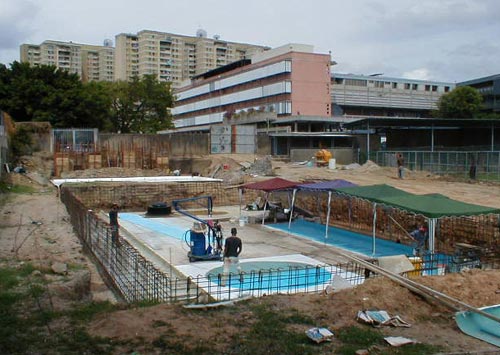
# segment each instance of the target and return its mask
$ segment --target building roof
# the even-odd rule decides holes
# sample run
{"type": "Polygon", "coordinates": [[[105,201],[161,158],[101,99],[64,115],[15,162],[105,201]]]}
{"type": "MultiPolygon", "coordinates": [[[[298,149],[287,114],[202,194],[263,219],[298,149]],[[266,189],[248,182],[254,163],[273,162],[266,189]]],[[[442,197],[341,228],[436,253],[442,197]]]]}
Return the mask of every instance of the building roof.
{"type": "Polygon", "coordinates": [[[233,70],[251,64],[251,60],[249,59],[241,59],[241,60],[234,62],[228,64],[214,69],[196,76],[193,76],[193,79],[207,79],[233,70]]]}
{"type": "Polygon", "coordinates": [[[347,73],[346,74],[342,73],[336,73],[332,72],[331,75],[332,78],[343,78],[363,80],[383,81],[387,81],[405,83],[433,84],[440,85],[455,86],[455,84],[450,82],[445,82],[426,80],[415,79],[401,78],[388,77],[377,75],[362,75],[347,73]]]}
{"type": "Polygon", "coordinates": [[[494,119],[463,119],[427,118],[410,118],[398,117],[376,118],[365,117],[355,121],[344,123],[344,127],[350,129],[362,127],[366,128],[368,124],[372,128],[378,127],[407,129],[411,128],[482,128],[500,127],[500,120],[494,119]]]}
{"type": "Polygon", "coordinates": [[[482,83],[487,81],[491,81],[500,80],[500,74],[496,74],[490,76],[474,79],[458,83],[457,85],[460,86],[472,85],[482,83]]]}

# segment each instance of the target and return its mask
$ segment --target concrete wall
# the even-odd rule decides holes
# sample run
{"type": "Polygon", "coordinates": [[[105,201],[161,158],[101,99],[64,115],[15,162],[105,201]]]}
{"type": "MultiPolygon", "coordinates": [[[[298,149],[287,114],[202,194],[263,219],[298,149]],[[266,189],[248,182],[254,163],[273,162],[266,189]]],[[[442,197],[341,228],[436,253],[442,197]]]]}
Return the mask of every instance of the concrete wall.
{"type": "MultiPolygon", "coordinates": [[[[109,208],[112,203],[118,203],[122,210],[126,210],[145,211],[149,205],[158,202],[162,202],[171,203],[171,200],[196,196],[212,196],[213,200],[214,206],[235,205],[239,203],[239,194],[237,188],[225,188],[224,182],[170,182],[166,183],[103,183],[71,184],[63,185],[63,189],[70,189],[86,207],[93,209],[98,209],[109,208]]],[[[191,208],[201,208],[198,202],[193,202],[191,207],[189,203],[185,203],[182,207],[191,208]]],[[[250,193],[246,198],[254,198],[255,194],[250,193]]]]}
{"type": "Polygon", "coordinates": [[[292,98],[292,115],[307,115],[325,117],[329,117],[331,104],[330,87],[330,55],[303,53],[298,53],[292,52],[292,71],[291,75],[293,88],[291,96],[292,98]]]}

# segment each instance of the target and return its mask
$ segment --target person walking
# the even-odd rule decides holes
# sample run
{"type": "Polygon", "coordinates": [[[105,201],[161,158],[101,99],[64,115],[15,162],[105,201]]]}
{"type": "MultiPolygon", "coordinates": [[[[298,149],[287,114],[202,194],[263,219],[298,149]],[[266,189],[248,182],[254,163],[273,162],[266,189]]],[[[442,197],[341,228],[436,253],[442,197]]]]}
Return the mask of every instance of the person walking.
{"type": "Polygon", "coordinates": [[[399,179],[403,179],[404,177],[404,159],[403,154],[397,152],[396,157],[398,172],[398,177],[399,179]]]}
{"type": "Polygon", "coordinates": [[[239,263],[239,256],[242,250],[242,243],[241,239],[237,235],[237,229],[233,227],[231,230],[231,237],[227,238],[224,245],[223,262],[223,273],[221,282],[221,286],[225,286],[225,282],[228,275],[232,266],[236,266],[238,271],[240,275],[240,282],[243,282],[243,276],[241,272],[241,267],[239,263]]]}

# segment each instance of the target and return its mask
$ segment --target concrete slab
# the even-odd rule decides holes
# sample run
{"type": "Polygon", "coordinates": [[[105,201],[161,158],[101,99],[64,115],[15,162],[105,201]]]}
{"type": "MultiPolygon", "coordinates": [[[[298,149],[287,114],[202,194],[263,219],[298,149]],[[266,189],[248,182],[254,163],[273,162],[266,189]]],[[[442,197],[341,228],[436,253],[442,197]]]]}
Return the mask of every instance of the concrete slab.
{"type": "Polygon", "coordinates": [[[408,258],[404,255],[397,255],[395,256],[387,256],[378,258],[378,265],[383,268],[394,273],[401,273],[414,270],[414,266],[408,258]]]}

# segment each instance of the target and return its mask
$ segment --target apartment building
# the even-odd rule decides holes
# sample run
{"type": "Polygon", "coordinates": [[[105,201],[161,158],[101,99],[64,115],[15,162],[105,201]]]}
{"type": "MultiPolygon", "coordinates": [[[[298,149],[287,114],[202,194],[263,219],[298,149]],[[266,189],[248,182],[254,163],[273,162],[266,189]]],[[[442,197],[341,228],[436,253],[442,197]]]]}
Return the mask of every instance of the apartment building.
{"type": "Polygon", "coordinates": [[[190,84],[175,91],[177,99],[175,107],[172,111],[176,128],[193,127],[222,122],[226,119],[232,119],[238,125],[238,115],[243,112],[254,111],[271,112],[277,116],[276,124],[282,118],[293,116],[308,116],[327,118],[331,116],[330,81],[330,55],[313,53],[313,47],[308,45],[290,44],[256,54],[249,59],[245,59],[194,77],[190,84]]]}
{"type": "Polygon", "coordinates": [[[401,117],[431,117],[431,111],[437,108],[436,104],[442,95],[453,90],[456,85],[452,83],[387,77],[332,73],[332,89],[331,98],[334,116],[349,115],[401,117]]]}
{"type": "Polygon", "coordinates": [[[105,46],[99,46],[57,41],[47,40],[38,45],[30,44],[22,44],[20,47],[20,61],[28,63],[33,66],[42,65],[53,65],[60,69],[79,75],[83,81],[112,81],[114,77],[114,49],[110,41],[105,41],[105,46]]]}
{"type": "Polygon", "coordinates": [[[171,82],[174,88],[181,87],[183,82],[194,76],[245,58],[252,53],[262,51],[269,48],[261,46],[223,41],[217,35],[209,39],[205,31],[199,30],[195,36],[187,36],[155,31],[144,30],[134,34],[119,33],[115,39],[116,46],[115,55],[115,80],[131,80],[133,76],[155,75],[160,82],[171,82]]]}

